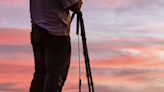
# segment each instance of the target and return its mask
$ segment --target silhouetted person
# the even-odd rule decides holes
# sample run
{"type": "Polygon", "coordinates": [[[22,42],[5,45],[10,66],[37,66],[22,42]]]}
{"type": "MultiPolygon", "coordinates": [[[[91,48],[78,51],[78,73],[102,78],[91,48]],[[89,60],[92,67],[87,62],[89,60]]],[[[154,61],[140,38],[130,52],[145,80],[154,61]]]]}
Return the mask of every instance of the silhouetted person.
{"type": "Polygon", "coordinates": [[[74,12],[79,12],[79,11],[81,7],[81,0],[30,0],[30,9],[32,26],[31,39],[31,43],[33,47],[34,56],[35,62],[35,70],[34,77],[31,84],[30,91],[31,92],[61,92],[63,86],[67,76],[68,70],[70,63],[70,55],[71,50],[69,33],[70,31],[70,24],[71,20],[70,17],[69,10],[72,10],[74,12]]]}

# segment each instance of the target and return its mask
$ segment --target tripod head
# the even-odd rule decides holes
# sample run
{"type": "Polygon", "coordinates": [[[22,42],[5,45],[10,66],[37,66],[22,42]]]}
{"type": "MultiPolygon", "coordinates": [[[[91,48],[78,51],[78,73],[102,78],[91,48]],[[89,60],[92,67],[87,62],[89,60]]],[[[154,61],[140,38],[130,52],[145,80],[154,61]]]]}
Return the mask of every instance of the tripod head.
{"type": "Polygon", "coordinates": [[[84,30],[84,24],[82,16],[82,12],[81,11],[77,12],[79,13],[73,13],[71,17],[71,23],[75,15],[76,14],[77,14],[77,27],[76,31],[77,29],[76,33],[78,36],[79,32],[79,22],[81,26],[81,32],[82,30],[81,34],[82,36],[82,34],[85,35],[85,31],[84,32],[85,28],[84,30]],[[83,34],[83,33],[84,33],[84,34],[83,34]]]}

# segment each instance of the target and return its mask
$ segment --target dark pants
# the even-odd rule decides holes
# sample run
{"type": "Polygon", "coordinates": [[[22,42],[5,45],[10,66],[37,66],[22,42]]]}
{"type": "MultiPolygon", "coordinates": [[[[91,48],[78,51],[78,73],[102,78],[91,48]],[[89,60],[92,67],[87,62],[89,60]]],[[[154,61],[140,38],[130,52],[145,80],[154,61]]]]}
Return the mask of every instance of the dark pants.
{"type": "Polygon", "coordinates": [[[33,48],[35,63],[35,70],[34,77],[31,84],[30,91],[31,92],[61,92],[63,86],[67,76],[68,70],[70,63],[70,56],[71,52],[70,39],[68,36],[56,36],[52,35],[49,33],[44,29],[38,26],[33,26],[35,27],[32,27],[31,37],[31,41],[33,48]]]}

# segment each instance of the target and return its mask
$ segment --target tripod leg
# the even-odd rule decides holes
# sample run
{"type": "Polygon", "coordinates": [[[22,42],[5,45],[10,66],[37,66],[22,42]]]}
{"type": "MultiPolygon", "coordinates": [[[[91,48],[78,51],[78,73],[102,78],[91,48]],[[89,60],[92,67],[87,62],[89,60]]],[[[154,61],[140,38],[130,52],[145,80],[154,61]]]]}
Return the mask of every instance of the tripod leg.
{"type": "MultiPolygon", "coordinates": [[[[81,12],[77,13],[77,30],[76,34],[79,34],[79,23],[81,27],[81,33],[83,45],[83,52],[85,60],[86,69],[88,84],[89,92],[91,92],[91,88],[92,90],[92,92],[94,92],[94,89],[92,77],[90,66],[88,53],[86,41],[85,32],[84,24],[82,16],[82,12],[80,11],[81,12]]],[[[79,92],[81,92],[81,79],[79,79],[79,92]]],[[[71,20],[71,22],[73,18],[75,14],[75,12],[72,16],[71,20]]]]}
{"type": "Polygon", "coordinates": [[[83,45],[83,52],[84,50],[83,54],[84,53],[86,68],[88,82],[89,92],[91,92],[91,88],[92,88],[92,92],[94,92],[93,82],[92,77],[90,66],[89,61],[88,51],[86,42],[85,31],[84,24],[82,16],[82,13],[80,12],[78,13],[80,22],[81,29],[81,33],[83,45]]]}

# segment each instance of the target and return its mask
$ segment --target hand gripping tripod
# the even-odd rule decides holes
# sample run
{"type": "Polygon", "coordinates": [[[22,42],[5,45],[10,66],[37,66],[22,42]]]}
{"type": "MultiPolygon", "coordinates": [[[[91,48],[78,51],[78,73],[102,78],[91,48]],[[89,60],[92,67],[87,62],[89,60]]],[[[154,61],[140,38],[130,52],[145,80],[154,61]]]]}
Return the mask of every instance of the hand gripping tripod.
{"type": "MultiPolygon", "coordinates": [[[[86,69],[86,73],[88,74],[86,74],[88,82],[88,86],[89,92],[94,92],[94,88],[93,84],[91,71],[90,66],[88,52],[86,41],[85,32],[84,24],[82,16],[82,12],[80,11],[79,13],[75,13],[77,14],[77,29],[76,34],[79,35],[79,23],[81,28],[81,32],[83,47],[83,52],[85,60],[86,69]]],[[[79,81],[79,92],[81,92],[81,78],[79,81]]],[[[74,13],[73,13],[71,18],[71,22],[72,21],[75,15],[76,14],[74,13]]]]}

